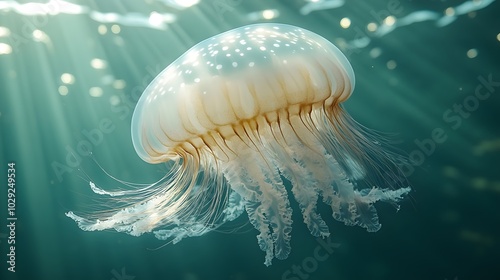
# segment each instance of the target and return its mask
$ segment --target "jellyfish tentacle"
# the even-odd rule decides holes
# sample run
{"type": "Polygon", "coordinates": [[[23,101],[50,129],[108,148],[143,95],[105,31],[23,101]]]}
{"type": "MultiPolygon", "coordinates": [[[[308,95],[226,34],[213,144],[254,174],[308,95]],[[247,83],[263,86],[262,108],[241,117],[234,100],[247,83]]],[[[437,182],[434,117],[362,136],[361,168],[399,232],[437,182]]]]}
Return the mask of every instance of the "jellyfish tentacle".
{"type": "Polygon", "coordinates": [[[262,193],[258,191],[258,187],[252,177],[246,176],[247,171],[246,168],[250,168],[250,166],[243,168],[236,159],[231,165],[228,165],[224,172],[230,185],[234,191],[240,195],[243,199],[246,211],[250,222],[259,232],[257,236],[258,244],[262,251],[266,252],[265,261],[266,265],[271,264],[272,258],[274,257],[273,246],[268,218],[263,213],[261,199],[262,193]]]}
{"type": "Polygon", "coordinates": [[[322,160],[312,159],[316,154],[305,146],[300,141],[293,132],[287,122],[282,122],[281,125],[276,122],[272,122],[270,126],[272,130],[272,136],[267,139],[275,139],[270,145],[272,149],[268,150],[273,153],[274,164],[279,167],[280,171],[284,177],[292,183],[292,192],[299,205],[305,223],[313,236],[320,237],[325,237],[329,236],[329,229],[325,222],[317,211],[317,202],[319,197],[319,193],[316,186],[317,182],[314,175],[314,170],[318,170],[315,165],[320,164],[322,160]],[[295,147],[291,150],[289,147],[295,147]]]}
{"type": "MultiPolygon", "coordinates": [[[[262,214],[261,201],[262,193],[258,187],[254,177],[250,176],[251,169],[254,167],[253,164],[245,166],[244,160],[250,161],[251,157],[243,157],[239,160],[232,160],[230,164],[221,164],[222,168],[227,180],[231,187],[238,195],[242,197],[244,204],[250,223],[259,231],[259,235],[257,236],[259,248],[266,253],[265,262],[270,264],[274,255],[270,229],[268,219],[262,214]]],[[[255,172],[258,174],[261,172],[255,172]]]]}
{"type": "Polygon", "coordinates": [[[272,134],[269,127],[268,122],[265,117],[257,117],[258,130],[255,136],[255,142],[257,143],[258,153],[262,157],[254,157],[261,159],[258,163],[262,171],[262,182],[261,187],[265,190],[271,190],[270,195],[273,207],[269,210],[275,212],[271,214],[271,226],[273,230],[274,255],[279,259],[286,259],[291,251],[290,242],[291,238],[290,234],[292,229],[292,211],[288,197],[288,194],[281,178],[278,166],[274,157],[275,139],[272,134]]]}
{"type": "Polygon", "coordinates": [[[392,203],[398,203],[410,190],[410,188],[402,188],[394,190],[388,189],[382,189],[374,187],[370,190],[364,189],[357,191],[354,185],[348,177],[345,171],[332,155],[326,155],[327,164],[328,168],[332,173],[335,180],[329,184],[325,182],[319,185],[322,187],[322,195],[325,203],[330,204],[333,212],[333,216],[336,220],[344,222],[347,225],[357,225],[365,228],[370,232],[375,232],[379,230],[381,226],[379,222],[377,212],[374,203],[378,201],[382,201],[392,203]]]}
{"type": "MultiPolygon", "coordinates": [[[[343,145],[341,136],[332,134],[330,130],[319,130],[324,127],[317,123],[325,121],[326,113],[322,110],[317,110],[310,114],[308,109],[300,111],[298,115],[289,116],[289,123],[294,133],[287,134],[287,122],[282,122],[281,131],[286,135],[285,139],[289,142],[293,139],[298,139],[299,143],[291,143],[293,147],[302,147],[290,149],[291,157],[305,164],[312,175],[312,180],[316,186],[316,190],[323,198],[323,202],[331,206],[334,218],[350,226],[358,225],[365,228],[370,232],[378,231],[381,226],[378,219],[377,211],[373,204],[378,201],[397,203],[411,189],[405,188],[393,190],[373,188],[370,192],[356,190],[352,180],[363,179],[365,170],[354,159],[353,155],[345,149],[350,145],[343,145]],[[336,158],[340,158],[345,161],[341,163],[336,158]],[[349,167],[349,175],[345,170],[349,167]]],[[[351,131],[352,137],[364,137],[361,131],[351,131]]],[[[360,139],[356,138],[352,140],[358,144],[357,149],[363,146],[358,143],[366,138],[360,139]]],[[[301,198],[294,193],[294,195],[299,204],[301,198]]],[[[299,194],[305,194],[302,187],[299,194]]],[[[287,172],[284,172],[285,178],[287,172]]]]}
{"type": "Polygon", "coordinates": [[[224,222],[228,221],[232,221],[239,217],[245,210],[245,202],[243,198],[236,192],[235,191],[231,191],[227,202],[227,207],[222,211],[225,215],[223,221],[224,222]]]}
{"type": "Polygon", "coordinates": [[[234,191],[241,195],[245,201],[245,207],[251,223],[261,233],[257,236],[260,249],[266,252],[265,264],[270,265],[274,257],[281,259],[286,258],[291,250],[290,242],[291,236],[290,236],[292,220],[291,215],[292,211],[289,202],[286,190],[279,176],[279,172],[277,168],[270,165],[271,159],[267,158],[267,153],[259,151],[265,147],[249,147],[235,136],[233,141],[228,141],[228,145],[233,145],[239,151],[238,156],[224,167],[224,172],[229,183],[234,191]]]}
{"type": "MultiPolygon", "coordinates": [[[[155,183],[131,192],[135,195],[129,195],[126,200],[116,200],[126,204],[117,211],[110,211],[94,215],[94,219],[84,218],[71,212],[65,213],[68,217],[76,221],[80,228],[87,231],[114,229],[120,232],[125,232],[134,236],[138,236],[144,233],[153,231],[158,239],[166,240],[172,237],[175,244],[187,236],[200,236],[216,228],[221,225],[227,205],[228,187],[222,177],[208,167],[204,173],[200,169],[200,163],[205,163],[211,160],[204,158],[197,160],[187,160],[173,166],[170,172],[172,176],[163,181],[159,181],[155,183]]],[[[212,157],[212,154],[204,153],[203,157],[212,157]]],[[[108,195],[106,192],[101,195],[108,195]]]]}

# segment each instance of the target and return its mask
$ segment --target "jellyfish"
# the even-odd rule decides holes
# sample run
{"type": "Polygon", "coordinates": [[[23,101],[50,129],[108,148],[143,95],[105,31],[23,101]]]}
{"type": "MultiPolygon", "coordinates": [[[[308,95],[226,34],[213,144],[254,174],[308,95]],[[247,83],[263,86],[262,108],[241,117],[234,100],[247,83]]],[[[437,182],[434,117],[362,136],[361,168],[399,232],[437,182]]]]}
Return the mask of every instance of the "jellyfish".
{"type": "Polygon", "coordinates": [[[87,216],[67,212],[67,216],[75,220],[81,229],[89,231],[111,229],[135,236],[151,232],[159,239],[176,243],[187,237],[200,236],[214,230],[246,213],[251,224],[258,232],[257,239],[260,249],[265,252],[265,265],[269,266],[274,258],[286,259],[291,250],[292,213],[291,196],[297,203],[305,224],[313,236],[326,238],[330,234],[329,228],[317,209],[317,204],[323,202],[331,207],[333,218],[347,225],[357,225],[373,233],[381,228],[374,204],[381,200],[395,205],[410,192],[396,164],[397,154],[385,147],[386,141],[380,135],[355,122],[342,107],[354,89],[355,76],[350,63],[338,48],[321,36],[301,28],[285,24],[265,23],[245,26],[216,35],[195,45],[162,71],[147,87],[137,103],[132,119],[131,129],[134,148],[140,158],[151,164],[165,163],[169,170],[164,178],[153,184],[128,190],[107,191],[90,182],[93,191],[126,204],[119,208],[114,208],[87,216]]]}

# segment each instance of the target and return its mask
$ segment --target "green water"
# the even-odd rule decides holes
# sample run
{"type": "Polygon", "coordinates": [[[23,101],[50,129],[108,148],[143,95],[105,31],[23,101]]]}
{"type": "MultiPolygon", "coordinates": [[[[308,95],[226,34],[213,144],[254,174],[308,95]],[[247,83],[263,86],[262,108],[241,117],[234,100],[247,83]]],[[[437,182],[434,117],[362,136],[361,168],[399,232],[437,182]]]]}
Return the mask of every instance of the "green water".
{"type": "Polygon", "coordinates": [[[21,6],[24,2],[0,1],[0,279],[94,279],[98,280],[219,279],[499,279],[500,160],[500,66],[500,5],[495,1],[354,1],[335,8],[300,13],[306,1],[269,1],[223,0],[204,1],[182,10],[158,1],[129,1],[75,1],[79,6],[56,4],[41,6],[21,6]],[[256,241],[257,231],[249,224],[245,214],[221,230],[172,245],[155,239],[151,234],[135,237],[113,231],[83,232],[64,213],[71,210],[93,212],[103,201],[89,189],[88,180],[96,181],[103,188],[115,189],[122,186],[103,172],[97,163],[112,176],[128,182],[153,183],[167,172],[165,166],[146,164],[135,154],[130,137],[130,119],[139,95],[156,74],[197,42],[224,31],[254,22],[275,22],[291,24],[316,32],[336,44],[347,54],[356,74],[356,90],[344,106],[356,120],[370,128],[395,134],[396,147],[413,159],[412,164],[403,167],[414,191],[397,212],[389,205],[377,205],[382,229],[374,234],[357,227],[348,227],[334,220],[327,206],[319,207],[332,232],[329,245],[312,237],[304,224],[297,204],[292,200],[293,215],[292,252],[286,260],[274,260],[271,267],[263,266],[264,256],[256,241]],[[15,175],[15,227],[14,237],[9,239],[8,200],[8,173],[15,175]],[[8,271],[11,248],[15,244],[15,272],[8,271]],[[389,14],[395,17],[386,20],[387,25],[396,29],[382,34],[383,21],[389,14]],[[453,15],[457,18],[448,24],[439,26],[453,15]],[[8,163],[15,163],[15,172],[9,170],[8,163]],[[86,155],[85,148],[92,148],[92,156],[86,155]],[[406,16],[414,14],[419,21],[406,16]],[[250,14],[268,9],[265,13],[250,14]]]}

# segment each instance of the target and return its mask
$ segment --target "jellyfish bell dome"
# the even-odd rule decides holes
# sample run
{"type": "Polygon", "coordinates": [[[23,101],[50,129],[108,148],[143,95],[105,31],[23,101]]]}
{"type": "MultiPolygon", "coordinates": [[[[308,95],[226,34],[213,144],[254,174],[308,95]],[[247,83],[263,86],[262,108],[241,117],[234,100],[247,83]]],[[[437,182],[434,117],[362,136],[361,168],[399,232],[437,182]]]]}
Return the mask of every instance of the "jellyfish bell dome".
{"type": "Polygon", "coordinates": [[[212,131],[216,131],[224,137],[234,133],[231,126],[245,120],[250,120],[260,117],[270,119],[276,118],[277,111],[284,110],[296,115],[301,107],[315,104],[328,106],[345,101],[351,94],[354,87],[354,72],[349,62],[339,49],[323,37],[302,28],[283,24],[265,23],[240,27],[204,40],[187,51],[159,74],[146,89],[139,100],[133,115],[131,128],[133,143],[137,154],[144,160],[150,163],[158,163],[178,158],[180,153],[195,153],[194,149],[206,144],[202,136],[212,131]]]}

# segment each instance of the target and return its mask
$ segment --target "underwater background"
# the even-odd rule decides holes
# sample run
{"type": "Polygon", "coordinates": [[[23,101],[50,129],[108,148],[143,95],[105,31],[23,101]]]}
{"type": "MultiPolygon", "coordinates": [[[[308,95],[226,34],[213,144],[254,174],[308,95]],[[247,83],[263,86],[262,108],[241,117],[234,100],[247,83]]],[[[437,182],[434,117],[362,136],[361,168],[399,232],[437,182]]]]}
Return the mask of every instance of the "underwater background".
{"type": "Polygon", "coordinates": [[[423,1],[388,0],[350,1],[151,0],[53,1],[0,1],[0,279],[192,280],[213,279],[339,279],[500,279],[500,2],[491,0],[423,1]],[[104,188],[115,189],[123,186],[108,175],[128,182],[153,183],[167,172],[165,165],[147,165],[135,154],[130,135],[130,122],[135,104],[144,89],[158,73],[193,45],[220,32],[257,22],[276,22],[294,25],[313,31],[334,43],[346,54],[356,73],[356,86],[353,95],[344,105],[353,118],[367,127],[392,134],[395,146],[411,160],[402,167],[413,190],[410,197],[402,202],[399,212],[392,205],[377,204],[382,229],[371,234],[362,228],[345,226],[331,217],[331,209],[319,202],[319,209],[330,227],[330,245],[311,236],[302,220],[298,204],[291,198],[293,211],[292,252],[286,260],[274,260],[272,267],[263,266],[264,254],[256,243],[256,231],[244,215],[217,231],[173,245],[155,239],[152,234],[135,237],[113,231],[84,232],[64,213],[70,211],[90,212],[104,209],[87,183],[92,180],[104,188]],[[15,189],[15,206],[8,204],[9,189],[15,189]],[[15,273],[8,270],[13,254],[15,258],[15,273]]]}

